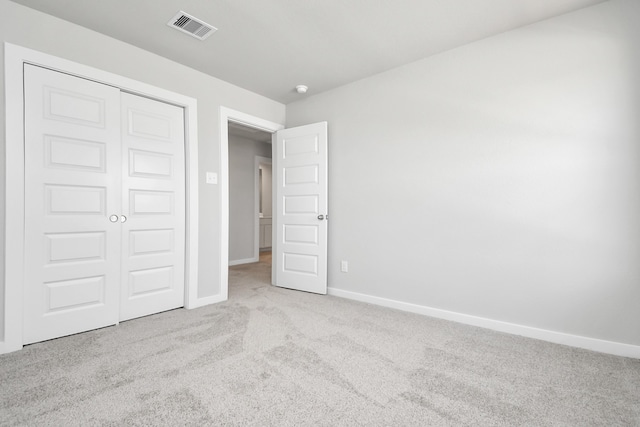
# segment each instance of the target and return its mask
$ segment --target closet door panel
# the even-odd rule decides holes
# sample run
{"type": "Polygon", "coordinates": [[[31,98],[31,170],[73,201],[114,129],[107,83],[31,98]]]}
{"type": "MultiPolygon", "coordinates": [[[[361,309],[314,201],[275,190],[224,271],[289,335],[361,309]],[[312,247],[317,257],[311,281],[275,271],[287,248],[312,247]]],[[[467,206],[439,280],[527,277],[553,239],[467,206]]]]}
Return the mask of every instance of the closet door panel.
{"type": "Polygon", "coordinates": [[[110,222],[108,217],[121,211],[121,194],[120,91],[115,88],[39,67],[25,64],[24,73],[25,121],[25,255],[24,316],[24,344],[40,341],[118,323],[121,235],[119,224],[110,222]]]}
{"type": "Polygon", "coordinates": [[[184,112],[182,108],[123,92],[121,105],[123,150],[122,154],[123,172],[123,247],[121,301],[121,321],[184,306],[185,217],[184,112]]]}

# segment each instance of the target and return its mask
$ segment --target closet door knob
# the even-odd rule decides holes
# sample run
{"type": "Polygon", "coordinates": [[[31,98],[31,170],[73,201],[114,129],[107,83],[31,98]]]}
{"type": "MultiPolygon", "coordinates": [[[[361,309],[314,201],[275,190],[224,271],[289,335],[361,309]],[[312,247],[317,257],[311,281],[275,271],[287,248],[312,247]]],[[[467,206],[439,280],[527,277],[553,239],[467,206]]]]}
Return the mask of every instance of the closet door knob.
{"type": "Polygon", "coordinates": [[[118,221],[119,216],[114,214],[109,217],[110,222],[114,223],[118,221]]]}
{"type": "Polygon", "coordinates": [[[127,221],[127,217],[125,215],[121,215],[120,220],[121,223],[125,223],[127,221]]]}
{"type": "Polygon", "coordinates": [[[324,215],[320,214],[321,215],[318,215],[317,219],[320,220],[324,220],[324,215]]]}

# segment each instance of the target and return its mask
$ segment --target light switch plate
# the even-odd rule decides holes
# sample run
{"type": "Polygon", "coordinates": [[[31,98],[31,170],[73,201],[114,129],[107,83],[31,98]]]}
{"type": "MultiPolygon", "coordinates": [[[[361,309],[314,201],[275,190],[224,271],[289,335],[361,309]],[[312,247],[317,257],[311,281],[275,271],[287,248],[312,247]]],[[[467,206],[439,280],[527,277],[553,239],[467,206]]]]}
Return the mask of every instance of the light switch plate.
{"type": "Polygon", "coordinates": [[[218,182],[218,180],[217,173],[213,172],[206,172],[206,183],[209,184],[217,184],[218,182]]]}

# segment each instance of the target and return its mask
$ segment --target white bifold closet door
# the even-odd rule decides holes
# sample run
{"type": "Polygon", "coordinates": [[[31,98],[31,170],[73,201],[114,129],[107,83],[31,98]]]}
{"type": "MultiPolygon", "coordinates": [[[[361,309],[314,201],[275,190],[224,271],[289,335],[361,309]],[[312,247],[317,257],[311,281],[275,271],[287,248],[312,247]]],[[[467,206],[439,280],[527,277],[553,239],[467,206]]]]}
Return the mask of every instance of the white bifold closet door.
{"type": "Polygon", "coordinates": [[[184,113],[182,108],[134,95],[123,93],[121,97],[123,165],[127,168],[123,171],[122,196],[122,224],[122,251],[120,320],[126,320],[182,306],[184,302],[185,218],[184,113]]]}
{"type": "Polygon", "coordinates": [[[133,318],[183,306],[184,300],[185,177],[184,170],[184,125],[182,108],[122,92],[117,88],[35,66],[25,65],[25,272],[24,295],[24,344],[35,342],[111,325],[133,318]]]}

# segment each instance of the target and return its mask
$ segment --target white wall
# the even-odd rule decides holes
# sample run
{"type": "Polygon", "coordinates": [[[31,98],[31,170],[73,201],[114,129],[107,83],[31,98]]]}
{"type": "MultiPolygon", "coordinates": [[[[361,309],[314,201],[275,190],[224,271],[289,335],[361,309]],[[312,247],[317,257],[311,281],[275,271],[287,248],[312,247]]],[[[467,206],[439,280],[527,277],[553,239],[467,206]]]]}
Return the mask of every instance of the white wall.
{"type": "Polygon", "coordinates": [[[329,284],[331,288],[587,338],[640,346],[640,24],[640,1],[609,2],[473,43],[287,106],[287,127],[325,120],[329,122],[330,171],[329,284]],[[349,273],[339,273],[340,260],[349,260],[349,273]]]}
{"type": "Polygon", "coordinates": [[[229,134],[229,262],[253,259],[256,244],[255,241],[255,160],[256,156],[271,158],[271,144],[254,141],[229,134]]]}
{"type": "MultiPolygon", "coordinates": [[[[220,166],[219,107],[223,106],[278,123],[284,123],[285,107],[281,104],[140,49],[78,26],[16,4],[6,0],[0,0],[0,40],[40,51],[107,71],[192,97],[198,99],[200,192],[199,197],[200,212],[199,249],[199,298],[220,293],[220,269],[228,266],[221,266],[219,248],[220,237],[219,220],[221,209],[220,186],[204,184],[205,171],[218,171],[220,166]]],[[[5,129],[5,116],[4,103],[0,103],[0,141],[4,147],[5,129]]],[[[4,215],[4,181],[0,185],[1,215],[4,215]]],[[[0,80],[4,81],[4,54],[0,60],[0,80]]],[[[0,167],[4,170],[4,149],[1,149],[0,167]]],[[[4,284],[0,282],[0,299],[4,294],[4,284]]],[[[0,89],[0,98],[4,99],[4,85],[0,89]]],[[[4,245],[4,235],[1,234],[0,248],[4,245]]],[[[4,325],[0,321],[0,331],[4,330],[4,325]]],[[[0,320],[5,316],[0,311],[0,320]]],[[[4,179],[4,171],[0,175],[4,179]]]]}

